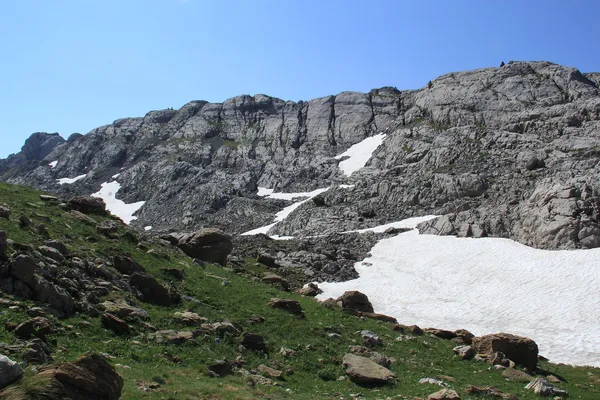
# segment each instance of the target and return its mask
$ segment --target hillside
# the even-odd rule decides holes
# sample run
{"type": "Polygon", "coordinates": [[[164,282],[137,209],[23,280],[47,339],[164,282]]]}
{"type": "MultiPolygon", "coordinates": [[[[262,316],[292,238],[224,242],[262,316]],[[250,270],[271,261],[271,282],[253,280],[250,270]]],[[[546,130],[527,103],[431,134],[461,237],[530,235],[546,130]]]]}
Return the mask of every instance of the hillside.
{"type": "MultiPolygon", "coordinates": [[[[420,335],[417,329],[354,315],[333,305],[328,307],[314,300],[270,285],[262,279],[270,267],[251,258],[231,255],[228,267],[192,259],[167,242],[136,231],[100,211],[82,213],[69,211],[65,203],[29,188],[2,184],[0,188],[1,219],[0,268],[1,303],[0,351],[25,365],[25,378],[0,393],[2,399],[43,399],[65,398],[64,388],[75,383],[54,386],[56,376],[41,364],[72,362],[83,354],[98,353],[123,379],[122,399],[241,399],[248,398],[293,399],[388,398],[409,399],[426,396],[441,389],[438,383],[456,390],[463,399],[493,398],[468,393],[468,385],[494,386],[521,399],[538,398],[519,380],[528,379],[521,368],[492,367],[483,360],[461,360],[451,349],[473,339],[464,331],[454,333],[459,338],[447,339],[451,332],[432,330],[420,335]],[[374,356],[397,376],[391,383],[376,387],[360,386],[349,380],[341,361],[350,352],[374,356]],[[274,298],[298,300],[303,315],[272,307],[267,304],[274,298]],[[144,291],[134,278],[138,274],[156,282],[151,292],[144,291]],[[24,329],[33,317],[47,318],[48,326],[38,320],[37,329],[24,329]],[[249,332],[264,337],[264,344],[257,339],[240,345],[249,332]],[[223,377],[211,376],[209,369],[223,373],[223,377]],[[422,378],[431,378],[431,383],[418,383],[422,378]],[[193,312],[184,317],[176,312],[193,312]]],[[[598,369],[552,364],[541,360],[537,369],[529,367],[529,373],[557,380],[556,387],[569,391],[570,398],[596,400],[600,395],[600,373],[598,369]]],[[[115,379],[106,379],[103,389],[119,387],[115,379]]],[[[284,246],[298,246],[299,240],[292,240],[284,246]]],[[[279,267],[276,273],[294,272],[279,267]]],[[[235,243],[239,255],[243,245],[235,243]]]]}
{"type": "Polygon", "coordinates": [[[598,164],[600,141],[600,92],[596,73],[583,74],[576,69],[546,62],[510,62],[501,67],[445,74],[419,90],[406,91],[388,87],[365,93],[347,92],[303,102],[286,101],[264,95],[239,96],[218,104],[195,100],[176,110],[153,111],[140,118],[125,118],[95,129],[85,135],[72,135],[66,140],[55,134],[36,133],[26,142],[22,152],[0,162],[0,178],[9,183],[29,185],[66,196],[107,192],[128,204],[134,204],[131,225],[161,233],[193,230],[203,226],[218,227],[234,235],[266,226],[291,203],[290,199],[259,196],[261,187],[285,194],[321,190],[320,203],[306,202],[289,211],[286,220],[269,228],[269,235],[302,236],[362,229],[421,215],[443,216],[420,231],[438,234],[510,238],[529,246],[545,249],[595,248],[600,246],[598,164]],[[346,158],[354,145],[374,145],[362,165],[348,165],[346,158]]]}

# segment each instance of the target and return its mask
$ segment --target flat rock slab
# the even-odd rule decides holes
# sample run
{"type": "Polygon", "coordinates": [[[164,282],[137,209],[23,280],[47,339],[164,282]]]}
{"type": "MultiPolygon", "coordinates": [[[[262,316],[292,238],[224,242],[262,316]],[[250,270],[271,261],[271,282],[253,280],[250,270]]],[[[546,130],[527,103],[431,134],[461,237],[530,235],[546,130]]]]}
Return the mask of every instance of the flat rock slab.
{"type": "Polygon", "coordinates": [[[388,369],[365,357],[352,354],[346,354],[343,358],[343,366],[346,368],[346,372],[352,381],[361,385],[369,385],[377,386],[391,383],[395,380],[396,376],[393,372],[388,369]]]}

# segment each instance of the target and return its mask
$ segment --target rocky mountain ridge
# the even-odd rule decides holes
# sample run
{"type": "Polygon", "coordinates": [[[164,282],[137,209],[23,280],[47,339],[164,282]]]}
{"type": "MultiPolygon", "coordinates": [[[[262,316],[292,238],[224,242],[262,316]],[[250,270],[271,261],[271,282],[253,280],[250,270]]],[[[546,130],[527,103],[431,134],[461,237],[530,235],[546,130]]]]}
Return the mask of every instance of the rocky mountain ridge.
{"type": "Polygon", "coordinates": [[[98,192],[102,182],[119,181],[118,197],[128,203],[145,201],[132,225],[140,227],[150,226],[159,234],[213,225],[231,233],[241,233],[270,223],[276,214],[291,201],[265,198],[256,195],[259,187],[275,189],[279,192],[298,192],[330,187],[312,201],[307,201],[268,232],[284,236],[313,236],[370,227],[413,216],[432,214],[443,216],[420,227],[425,233],[507,237],[541,249],[600,247],[600,185],[598,181],[600,146],[600,94],[598,73],[582,74],[578,70],[546,62],[509,62],[504,67],[445,74],[419,90],[403,91],[387,87],[364,93],[346,92],[305,102],[285,101],[263,95],[234,97],[222,103],[190,102],[178,110],[152,111],[142,118],[121,119],[66,141],[55,134],[33,134],[20,153],[0,162],[0,178],[5,182],[29,185],[66,196],[98,192]],[[365,167],[347,177],[339,167],[341,160],[334,158],[353,145],[382,132],[386,136],[365,167]],[[85,176],[72,184],[59,184],[57,179],[85,176]]]}

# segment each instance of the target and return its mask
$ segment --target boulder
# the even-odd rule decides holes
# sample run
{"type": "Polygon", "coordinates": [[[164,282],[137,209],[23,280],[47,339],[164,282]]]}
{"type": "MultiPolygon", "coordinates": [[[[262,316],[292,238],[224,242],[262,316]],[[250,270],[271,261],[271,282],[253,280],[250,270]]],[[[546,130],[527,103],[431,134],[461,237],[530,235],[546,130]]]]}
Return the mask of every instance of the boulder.
{"type": "Polygon", "coordinates": [[[231,374],[234,365],[232,362],[225,360],[218,360],[211,364],[207,366],[208,370],[219,377],[222,377],[231,374]]]}
{"type": "Polygon", "coordinates": [[[296,300],[277,298],[273,298],[269,301],[268,305],[273,308],[284,310],[296,315],[303,315],[303,311],[299,302],[296,300]]]}
{"type": "Polygon", "coordinates": [[[97,222],[93,219],[85,214],[79,211],[75,210],[71,210],[69,214],[75,219],[79,221],[92,226],[96,226],[97,222]]]}
{"type": "Polygon", "coordinates": [[[454,353],[458,355],[462,360],[468,360],[472,359],[475,355],[475,351],[471,346],[467,345],[462,345],[464,346],[458,346],[453,348],[454,353]]]}
{"type": "Polygon", "coordinates": [[[106,205],[103,199],[97,197],[87,196],[76,196],[68,201],[68,207],[72,210],[78,211],[84,214],[90,214],[107,215],[106,205]]]}
{"type": "Polygon", "coordinates": [[[258,366],[257,370],[271,378],[280,378],[283,374],[283,372],[269,367],[263,364],[262,364],[258,366]]]}
{"type": "Polygon", "coordinates": [[[460,400],[460,396],[458,394],[455,390],[445,388],[439,391],[429,395],[427,399],[430,400],[460,400]]]}
{"type": "Polygon", "coordinates": [[[130,278],[128,283],[139,291],[143,300],[149,303],[162,306],[167,306],[177,304],[181,301],[180,295],[174,291],[162,285],[154,278],[152,276],[135,272],[130,278]]]}
{"type": "Polygon", "coordinates": [[[56,250],[60,252],[60,254],[64,256],[68,256],[70,253],[66,245],[63,243],[57,240],[50,240],[45,242],[45,246],[56,249],[56,250]]]}
{"type": "Polygon", "coordinates": [[[566,390],[560,389],[541,377],[537,377],[525,386],[525,389],[533,390],[534,393],[539,396],[560,396],[568,394],[566,390]]]}
{"type": "Polygon", "coordinates": [[[118,374],[112,366],[99,356],[94,354],[89,356],[83,356],[73,363],[67,363],[46,367],[37,375],[41,378],[46,378],[52,382],[51,386],[62,394],[60,396],[55,399],[69,399],[120,400],[123,384],[123,380],[118,374]]]}
{"type": "Polygon", "coordinates": [[[15,382],[20,379],[23,375],[23,371],[20,365],[14,361],[5,356],[0,354],[0,390],[7,386],[15,382]]]}
{"type": "Polygon", "coordinates": [[[530,369],[535,369],[537,365],[538,355],[538,345],[531,339],[515,335],[504,333],[499,333],[472,338],[472,346],[478,354],[482,354],[491,355],[497,352],[502,352],[509,359],[513,361],[517,364],[530,369]]]}
{"type": "Polygon", "coordinates": [[[143,273],[146,272],[144,268],[133,259],[132,257],[118,255],[113,257],[113,262],[115,269],[121,273],[127,275],[131,275],[137,272],[143,273]]]}
{"type": "Polygon", "coordinates": [[[373,313],[374,311],[373,307],[366,295],[358,291],[347,291],[337,299],[338,304],[340,302],[343,309],[354,311],[359,311],[373,313]]]}
{"type": "Polygon", "coordinates": [[[205,228],[191,234],[185,235],[179,239],[177,246],[189,256],[195,258],[208,262],[216,262],[222,265],[226,265],[227,257],[231,252],[233,248],[231,237],[219,229],[211,228],[205,228]]]}
{"type": "Polygon", "coordinates": [[[20,324],[15,328],[14,333],[16,336],[22,339],[29,339],[33,337],[36,337],[43,340],[46,340],[46,335],[50,334],[53,330],[51,323],[47,318],[41,317],[35,317],[20,324]]]}
{"type": "Polygon", "coordinates": [[[184,325],[189,326],[199,326],[209,321],[207,318],[200,317],[197,313],[189,312],[174,312],[174,319],[178,322],[184,325]]]}
{"type": "Polygon", "coordinates": [[[11,210],[10,208],[4,205],[0,205],[0,218],[8,219],[10,218],[11,210]]]}
{"type": "Polygon", "coordinates": [[[131,328],[126,322],[114,315],[109,313],[104,313],[101,317],[101,322],[104,328],[108,329],[112,331],[118,335],[125,335],[131,333],[131,328]]]}
{"type": "Polygon", "coordinates": [[[7,253],[8,245],[8,237],[5,231],[0,230],[0,261],[6,260],[7,258],[6,251],[7,253]]]}
{"type": "Polygon", "coordinates": [[[241,345],[247,349],[262,351],[268,354],[268,349],[263,337],[259,335],[251,333],[244,333],[242,337],[241,345]]]}
{"type": "Polygon", "coordinates": [[[193,333],[189,331],[162,330],[158,331],[151,335],[157,343],[174,344],[181,344],[193,339],[194,337],[193,333]]]}
{"type": "Polygon", "coordinates": [[[368,358],[348,353],[344,355],[342,365],[346,368],[346,372],[352,381],[360,385],[375,386],[387,384],[391,383],[395,380],[396,376],[393,372],[371,360],[368,358]]]}
{"type": "Polygon", "coordinates": [[[386,315],[383,314],[373,313],[359,311],[355,313],[357,316],[362,317],[368,318],[390,323],[397,324],[398,322],[396,318],[386,315]]]}
{"type": "Polygon", "coordinates": [[[310,297],[314,297],[323,292],[322,291],[315,283],[309,283],[304,287],[297,290],[296,289],[296,293],[301,295],[304,296],[310,297]]]}
{"type": "Polygon", "coordinates": [[[397,331],[403,333],[410,333],[414,335],[419,336],[424,334],[424,332],[419,326],[415,325],[410,325],[410,326],[402,324],[397,324],[392,327],[393,331],[397,331]]]}
{"type": "Polygon", "coordinates": [[[146,311],[140,308],[132,306],[123,300],[120,299],[115,301],[106,301],[100,304],[104,310],[108,313],[115,315],[120,318],[133,318],[148,319],[149,315],[146,311]]]}
{"type": "Polygon", "coordinates": [[[451,331],[441,329],[433,328],[426,328],[422,331],[431,335],[432,335],[441,339],[448,339],[446,340],[452,339],[457,337],[456,333],[451,331]]]}
{"type": "Polygon", "coordinates": [[[513,368],[507,368],[502,372],[502,376],[506,379],[512,381],[527,383],[532,381],[534,378],[530,375],[523,371],[513,368]]]}
{"type": "Polygon", "coordinates": [[[47,246],[39,246],[37,250],[43,255],[59,263],[64,263],[65,259],[63,255],[60,251],[53,247],[47,246]]]}
{"type": "Polygon", "coordinates": [[[466,389],[467,393],[478,396],[484,396],[491,399],[512,400],[520,400],[516,396],[511,394],[502,392],[498,388],[494,387],[481,387],[470,385],[466,389]]]}
{"type": "Polygon", "coordinates": [[[114,220],[106,220],[99,223],[101,224],[96,227],[96,231],[101,234],[106,236],[106,237],[115,239],[118,238],[118,232],[121,225],[120,223],[114,220]]]}
{"type": "Polygon", "coordinates": [[[270,273],[267,273],[261,280],[266,283],[277,286],[281,287],[285,291],[289,290],[289,283],[285,279],[278,275],[270,273]]]}

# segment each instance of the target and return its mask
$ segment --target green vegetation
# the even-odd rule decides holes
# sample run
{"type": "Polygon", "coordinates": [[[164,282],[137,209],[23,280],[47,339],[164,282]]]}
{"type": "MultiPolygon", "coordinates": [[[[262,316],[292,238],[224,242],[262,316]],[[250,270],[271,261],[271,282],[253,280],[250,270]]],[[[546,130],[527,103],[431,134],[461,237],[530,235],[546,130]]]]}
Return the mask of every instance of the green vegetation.
{"type": "MultiPolygon", "coordinates": [[[[357,392],[370,399],[426,397],[441,388],[435,385],[417,383],[421,378],[447,376],[455,378],[449,385],[460,393],[463,399],[475,399],[464,392],[467,385],[491,385],[526,400],[538,398],[531,392],[525,391],[523,383],[505,381],[500,372],[481,362],[459,360],[451,351],[456,343],[427,336],[404,337],[392,329],[392,324],[352,316],[337,309],[327,308],[313,299],[282,291],[252,278],[268,271],[249,259],[239,271],[208,264],[204,269],[192,263],[191,259],[175,249],[132,233],[128,228],[119,227],[119,240],[108,240],[92,227],[75,219],[56,204],[41,202],[37,190],[1,184],[0,203],[6,203],[12,210],[11,220],[0,219],[0,229],[6,231],[10,239],[21,243],[42,244],[45,239],[33,230],[19,228],[19,215],[26,215],[36,223],[45,223],[50,238],[63,241],[74,255],[107,258],[116,254],[128,254],[159,280],[177,287],[186,300],[177,306],[161,307],[139,301],[127,292],[113,291],[102,300],[123,298],[147,311],[150,316],[148,323],[158,329],[186,330],[172,316],[177,311],[194,311],[211,322],[230,321],[241,331],[263,335],[270,351],[269,356],[251,350],[243,355],[246,370],[256,369],[262,363],[284,372],[282,379],[275,379],[279,386],[249,386],[246,379],[237,373],[220,379],[207,377],[207,365],[219,359],[235,360],[238,355],[239,334],[204,335],[180,345],[165,345],[146,339],[151,331],[134,322],[135,333],[127,336],[117,336],[101,327],[100,319],[81,314],[62,320],[52,319],[61,328],[50,337],[55,362],[71,361],[88,352],[105,353],[125,381],[122,399],[347,399],[357,392]],[[391,368],[398,376],[397,384],[376,389],[360,388],[347,379],[340,361],[351,345],[363,345],[358,331],[365,329],[376,332],[383,340],[384,345],[374,350],[396,359],[391,368]],[[268,307],[267,302],[274,297],[300,300],[306,318],[300,319],[289,313],[268,307]],[[179,268],[186,274],[183,282],[171,281],[161,273],[161,268],[179,268]],[[160,387],[150,391],[142,391],[137,386],[151,382],[160,382],[160,387]],[[282,347],[294,350],[298,354],[287,358],[279,352],[282,347]],[[340,337],[330,337],[329,333],[338,333],[340,337]]],[[[559,387],[569,390],[571,398],[589,400],[600,398],[600,370],[543,363],[540,367],[566,379],[559,387]]],[[[35,304],[23,300],[19,309],[2,309],[2,322],[21,322],[29,318],[25,313],[26,307],[35,304]]],[[[30,369],[20,385],[30,392],[39,384],[30,369]]],[[[14,343],[17,339],[1,325],[0,342],[14,343]]]]}

